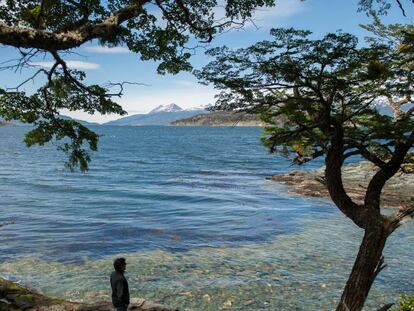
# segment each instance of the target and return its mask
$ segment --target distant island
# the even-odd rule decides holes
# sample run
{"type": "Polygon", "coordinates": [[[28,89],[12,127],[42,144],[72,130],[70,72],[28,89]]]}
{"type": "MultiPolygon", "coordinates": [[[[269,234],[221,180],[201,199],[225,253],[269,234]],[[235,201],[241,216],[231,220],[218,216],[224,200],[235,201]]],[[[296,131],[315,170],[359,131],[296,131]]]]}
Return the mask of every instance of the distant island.
{"type": "MultiPolygon", "coordinates": [[[[21,122],[22,121],[15,120],[7,121],[1,118],[0,119],[0,126],[33,126],[33,124],[21,122]]],[[[81,124],[88,127],[89,126],[95,126],[100,124],[96,123],[80,120],[71,118],[71,117],[63,115],[58,115],[57,118],[65,120],[73,120],[80,123],[81,124]]]]}
{"type": "MultiPolygon", "coordinates": [[[[102,124],[94,123],[76,119],[63,115],[58,115],[57,117],[64,120],[74,120],[85,126],[99,126],[97,125],[109,126],[195,126],[264,126],[258,115],[250,114],[242,112],[211,112],[207,110],[205,106],[201,106],[188,109],[184,109],[173,103],[166,105],[161,105],[152,110],[148,113],[144,114],[136,114],[124,117],[108,122],[102,124]]],[[[0,117],[0,126],[29,126],[32,125],[15,120],[9,122],[0,117]]]]}
{"type": "Polygon", "coordinates": [[[176,126],[263,126],[264,124],[257,115],[249,114],[245,113],[227,112],[213,112],[215,113],[202,114],[198,114],[188,118],[182,119],[177,120],[170,123],[171,125],[176,126]]]}

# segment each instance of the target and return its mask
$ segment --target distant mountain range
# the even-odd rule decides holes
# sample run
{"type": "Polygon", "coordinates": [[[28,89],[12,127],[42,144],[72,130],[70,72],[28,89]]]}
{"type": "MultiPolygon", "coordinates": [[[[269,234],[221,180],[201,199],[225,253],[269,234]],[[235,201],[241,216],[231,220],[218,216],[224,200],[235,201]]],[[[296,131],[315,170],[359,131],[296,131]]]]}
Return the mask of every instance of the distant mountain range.
{"type": "MultiPolygon", "coordinates": [[[[5,126],[30,126],[31,124],[22,122],[17,120],[7,121],[0,117],[0,125],[5,126]]],[[[94,123],[76,119],[74,119],[68,116],[63,115],[59,115],[58,118],[65,120],[72,120],[76,121],[85,126],[94,126],[99,125],[98,123],[94,123]]]]}
{"type": "Polygon", "coordinates": [[[112,121],[103,124],[103,125],[122,126],[133,126],[156,125],[170,125],[170,123],[177,120],[191,117],[198,114],[206,114],[209,112],[203,107],[198,107],[185,110],[173,103],[168,105],[161,105],[152,110],[147,114],[137,114],[125,117],[112,121]]]}
{"type": "Polygon", "coordinates": [[[90,122],[82,120],[76,119],[74,119],[68,116],[63,115],[59,115],[59,118],[66,120],[72,120],[76,121],[81,124],[88,127],[89,126],[96,126],[101,124],[98,123],[90,122]]]}

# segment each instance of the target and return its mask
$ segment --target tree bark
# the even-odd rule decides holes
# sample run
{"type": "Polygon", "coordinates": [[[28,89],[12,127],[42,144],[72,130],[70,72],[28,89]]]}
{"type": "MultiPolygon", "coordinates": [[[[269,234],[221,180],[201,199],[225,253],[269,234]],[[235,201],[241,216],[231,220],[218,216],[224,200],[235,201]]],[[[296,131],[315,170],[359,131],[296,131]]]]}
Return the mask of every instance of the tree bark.
{"type": "Polygon", "coordinates": [[[358,254],[351,273],[345,287],[339,304],[337,307],[336,311],[357,311],[362,310],[371,287],[377,275],[384,267],[382,254],[389,232],[381,223],[377,225],[366,229],[358,254]]]}
{"type": "Polygon", "coordinates": [[[66,50],[78,47],[84,43],[103,36],[119,29],[119,25],[130,19],[140,15],[143,5],[149,2],[149,0],[136,0],[120,9],[102,21],[96,23],[91,21],[69,31],[57,32],[57,33],[44,30],[18,26],[10,26],[3,22],[0,22],[0,43],[19,48],[34,48],[48,51],[52,51],[66,50]]]}
{"type": "Polygon", "coordinates": [[[336,138],[332,140],[332,145],[327,154],[325,161],[326,166],[325,171],[325,178],[328,191],[332,200],[345,216],[349,218],[359,227],[366,230],[368,218],[367,211],[362,205],[356,204],[348,195],[344,188],[342,180],[342,173],[341,171],[343,163],[343,129],[338,126],[338,128],[332,136],[336,138]]]}

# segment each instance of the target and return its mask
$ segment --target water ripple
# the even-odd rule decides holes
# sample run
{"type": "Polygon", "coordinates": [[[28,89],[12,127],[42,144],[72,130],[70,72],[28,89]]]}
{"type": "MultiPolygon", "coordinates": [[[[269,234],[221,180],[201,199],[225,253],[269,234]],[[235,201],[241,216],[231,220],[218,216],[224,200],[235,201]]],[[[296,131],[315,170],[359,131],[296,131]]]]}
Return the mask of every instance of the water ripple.
{"type": "MultiPolygon", "coordinates": [[[[291,170],[287,160],[267,153],[259,141],[260,128],[100,127],[94,128],[101,134],[100,151],[94,155],[88,174],[67,172],[63,169],[64,155],[56,151],[54,145],[26,148],[22,142],[25,128],[0,127],[0,157],[3,167],[0,173],[0,222],[11,223],[0,228],[0,274],[32,284],[49,294],[90,301],[108,298],[107,278],[113,257],[122,254],[128,257],[133,294],[196,310],[219,310],[230,300],[236,310],[329,310],[336,300],[349,271],[361,233],[342,216],[329,200],[304,198],[287,192],[286,187],[264,179],[266,175],[291,170]]],[[[378,278],[370,298],[369,307],[389,302],[401,292],[413,291],[412,276],[414,272],[411,249],[406,245],[413,245],[414,225],[409,225],[396,232],[386,253],[389,269],[378,278]]],[[[307,166],[312,168],[321,164],[316,162],[307,166]]]]}

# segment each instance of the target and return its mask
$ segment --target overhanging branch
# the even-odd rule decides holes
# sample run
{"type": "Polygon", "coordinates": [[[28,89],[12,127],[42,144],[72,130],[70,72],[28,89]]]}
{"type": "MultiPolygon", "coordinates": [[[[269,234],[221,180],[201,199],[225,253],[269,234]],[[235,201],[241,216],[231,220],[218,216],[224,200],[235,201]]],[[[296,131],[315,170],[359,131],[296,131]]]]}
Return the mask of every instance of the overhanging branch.
{"type": "Polygon", "coordinates": [[[3,44],[19,48],[35,48],[43,50],[52,51],[66,50],[77,47],[90,40],[98,38],[111,32],[117,29],[119,25],[128,20],[139,15],[144,4],[151,0],[137,0],[115,12],[107,18],[100,22],[94,24],[88,23],[82,25],[77,28],[70,31],[56,33],[43,30],[14,26],[10,26],[0,21],[0,44],[3,44]]]}
{"type": "Polygon", "coordinates": [[[395,230],[405,222],[410,219],[414,219],[414,205],[412,205],[399,210],[390,216],[389,217],[390,222],[391,226],[391,231],[395,230]]]}

